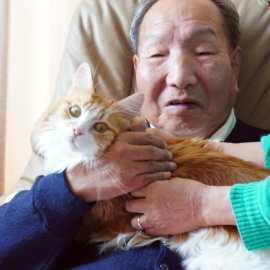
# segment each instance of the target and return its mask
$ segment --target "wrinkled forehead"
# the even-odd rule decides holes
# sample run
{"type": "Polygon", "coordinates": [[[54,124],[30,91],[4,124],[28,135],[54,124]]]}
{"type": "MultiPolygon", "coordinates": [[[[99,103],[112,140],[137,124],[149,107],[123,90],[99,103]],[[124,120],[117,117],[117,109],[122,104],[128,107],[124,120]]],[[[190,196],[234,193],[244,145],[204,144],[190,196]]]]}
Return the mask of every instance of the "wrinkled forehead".
{"type": "MultiPolygon", "coordinates": [[[[183,31],[187,28],[185,27],[193,25],[196,29],[201,28],[205,29],[197,33],[203,33],[208,28],[210,34],[216,32],[216,34],[224,34],[224,31],[222,23],[222,16],[220,11],[216,5],[210,0],[159,0],[153,5],[145,15],[142,22],[140,29],[139,38],[139,46],[141,41],[145,42],[145,37],[152,36],[155,32],[155,36],[158,36],[159,29],[168,29],[168,32],[172,28],[183,28],[182,31],[183,31]]],[[[161,33],[164,34],[164,31],[161,33]]]]}
{"type": "Polygon", "coordinates": [[[169,44],[175,43],[177,47],[179,43],[186,44],[192,44],[197,41],[197,42],[202,41],[215,42],[219,44],[220,35],[215,29],[208,25],[193,23],[195,22],[185,22],[184,24],[178,25],[168,23],[164,23],[162,26],[160,25],[157,27],[152,27],[150,31],[145,32],[144,39],[142,43],[139,48],[149,49],[153,46],[169,44]]]}

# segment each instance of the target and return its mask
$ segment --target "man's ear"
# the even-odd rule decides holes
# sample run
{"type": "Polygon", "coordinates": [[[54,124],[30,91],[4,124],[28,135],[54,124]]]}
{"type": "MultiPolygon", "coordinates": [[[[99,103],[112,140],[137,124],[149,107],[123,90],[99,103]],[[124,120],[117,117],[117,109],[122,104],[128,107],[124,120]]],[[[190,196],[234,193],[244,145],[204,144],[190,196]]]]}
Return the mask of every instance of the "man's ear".
{"type": "Polygon", "coordinates": [[[138,55],[137,54],[133,56],[133,63],[135,71],[136,72],[137,71],[138,59],[138,55]]]}
{"type": "Polygon", "coordinates": [[[239,72],[240,74],[241,61],[242,51],[240,47],[238,46],[232,51],[231,56],[231,62],[235,84],[236,89],[235,87],[236,92],[239,92],[238,84],[239,72]]]}

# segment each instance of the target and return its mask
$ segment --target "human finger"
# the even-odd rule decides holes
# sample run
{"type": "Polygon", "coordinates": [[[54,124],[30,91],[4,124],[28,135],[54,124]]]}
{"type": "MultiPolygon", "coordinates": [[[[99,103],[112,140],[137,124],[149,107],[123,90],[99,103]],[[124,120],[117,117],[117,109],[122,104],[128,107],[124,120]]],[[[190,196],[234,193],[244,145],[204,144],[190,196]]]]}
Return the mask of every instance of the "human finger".
{"type": "MultiPolygon", "coordinates": [[[[141,198],[139,199],[132,199],[127,201],[125,205],[126,210],[131,213],[139,213],[143,214],[146,207],[146,200],[145,198],[141,198]]],[[[141,188],[141,189],[143,193],[143,188],[141,188]]],[[[143,197],[142,195],[141,197],[143,197]]]]}
{"type": "Polygon", "coordinates": [[[113,156],[125,157],[130,160],[172,160],[172,154],[167,150],[165,142],[160,138],[153,135],[142,132],[125,132],[118,135],[115,141],[106,154],[109,156],[113,153],[113,156]]]}
{"type": "Polygon", "coordinates": [[[131,225],[132,225],[134,229],[139,230],[143,230],[148,229],[149,224],[147,225],[144,220],[145,216],[143,215],[136,215],[131,221],[131,225]]]}
{"type": "MultiPolygon", "coordinates": [[[[131,192],[131,196],[134,198],[138,198],[145,197],[146,192],[145,188],[141,188],[136,190],[135,190],[131,192]]],[[[131,201],[133,200],[129,201],[127,202],[133,202],[131,201]]]]}
{"type": "Polygon", "coordinates": [[[156,161],[150,160],[148,161],[143,161],[145,162],[140,161],[136,162],[134,166],[138,175],[148,173],[164,172],[168,171],[166,172],[174,171],[177,167],[177,166],[174,162],[168,161],[156,161]]]}
{"type": "Polygon", "coordinates": [[[171,152],[166,149],[161,149],[155,146],[151,145],[145,145],[140,147],[140,148],[136,145],[132,146],[131,145],[129,150],[131,154],[131,159],[134,160],[140,161],[141,160],[154,160],[159,161],[168,160],[172,160],[173,158],[173,156],[171,152]]]}
{"type": "MultiPolygon", "coordinates": [[[[166,225],[162,226],[156,226],[154,223],[153,219],[148,218],[147,215],[143,214],[139,215],[136,215],[136,216],[132,218],[131,223],[132,227],[137,230],[144,230],[147,235],[157,236],[164,235],[174,234],[172,233],[170,233],[170,227],[169,229],[166,225]]],[[[177,234],[177,232],[174,233],[175,234],[177,234]]]]}
{"type": "Polygon", "coordinates": [[[133,121],[131,127],[132,131],[143,132],[145,132],[147,128],[147,123],[145,119],[146,118],[140,117],[136,117],[133,121]]]}
{"type": "Polygon", "coordinates": [[[171,178],[171,172],[159,172],[157,173],[147,174],[143,174],[136,177],[138,178],[134,180],[138,182],[142,181],[141,182],[141,187],[146,186],[152,183],[157,181],[161,181],[170,180],[171,178]]]}
{"type": "Polygon", "coordinates": [[[128,143],[134,145],[151,145],[161,149],[166,149],[167,146],[163,139],[159,137],[149,133],[143,132],[124,132],[119,135],[120,137],[125,136],[128,143]]]}

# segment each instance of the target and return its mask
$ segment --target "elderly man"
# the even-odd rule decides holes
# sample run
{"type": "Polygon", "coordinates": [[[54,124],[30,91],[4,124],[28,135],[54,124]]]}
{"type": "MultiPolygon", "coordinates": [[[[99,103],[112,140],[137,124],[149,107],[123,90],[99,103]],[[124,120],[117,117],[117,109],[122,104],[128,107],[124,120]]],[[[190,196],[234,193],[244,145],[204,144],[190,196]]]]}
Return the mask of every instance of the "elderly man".
{"type": "MultiPolygon", "coordinates": [[[[243,141],[258,141],[262,130],[252,128],[236,120],[232,109],[237,91],[237,80],[240,66],[241,50],[237,45],[239,36],[238,16],[230,2],[223,0],[161,0],[157,1],[143,1],[137,9],[132,28],[132,37],[135,55],[134,64],[137,75],[138,90],[146,95],[143,107],[143,113],[152,126],[177,136],[196,136],[208,138],[212,140],[243,141]]],[[[36,269],[129,269],[181,269],[181,259],[164,245],[157,242],[147,247],[124,252],[119,251],[99,256],[95,245],[79,246],[74,243],[74,237],[84,214],[92,208],[97,198],[95,194],[96,181],[86,181],[92,177],[82,170],[80,175],[71,171],[65,174],[55,174],[37,179],[30,191],[21,192],[0,208],[0,232],[6,235],[0,246],[0,267],[7,269],[21,268],[36,269]],[[80,187],[80,181],[86,184],[83,191],[80,187]]],[[[128,132],[119,136],[108,152],[107,161],[119,171],[118,180],[126,187],[125,192],[134,192],[134,196],[144,196],[141,188],[153,181],[168,179],[174,166],[170,161],[171,157],[160,138],[150,134],[135,132],[128,132]]],[[[112,185],[112,191],[108,198],[108,181],[104,181],[104,186],[100,186],[100,200],[121,195],[121,191],[112,185]]],[[[142,226],[151,227],[145,211],[137,211],[145,214],[141,219],[142,226]]],[[[104,171],[104,179],[109,178],[104,171]]],[[[161,182],[156,182],[158,187],[161,182]]]]}
{"type": "MultiPolygon", "coordinates": [[[[208,138],[213,141],[244,142],[259,141],[261,135],[267,132],[249,126],[239,120],[235,119],[233,108],[238,90],[237,80],[240,68],[241,50],[238,45],[240,34],[237,15],[234,10],[227,12],[231,2],[218,0],[198,2],[194,1],[162,1],[150,0],[144,2],[137,8],[131,30],[131,37],[134,53],[134,64],[139,92],[143,92],[146,98],[143,107],[144,115],[154,127],[167,131],[176,136],[187,136],[208,138]]],[[[134,218],[132,222],[134,228],[139,229],[144,228],[148,234],[159,235],[177,234],[196,229],[201,226],[218,225],[235,225],[229,198],[230,187],[224,187],[216,189],[209,189],[197,183],[180,179],[175,179],[168,181],[156,182],[131,194],[141,199],[127,202],[127,211],[142,214],[134,218]],[[196,192],[206,195],[195,197],[196,192]],[[223,215],[218,214],[221,208],[223,215]],[[205,202],[200,201],[204,198],[205,202]]],[[[223,151],[231,153],[227,146],[223,146],[223,151]]]]}
{"type": "MultiPolygon", "coordinates": [[[[264,131],[248,126],[239,120],[236,123],[233,108],[238,90],[237,80],[240,68],[241,56],[241,50],[238,45],[240,34],[238,22],[238,16],[231,6],[230,2],[217,0],[200,2],[194,1],[160,1],[150,0],[145,2],[137,9],[131,30],[131,37],[134,53],[134,65],[136,72],[138,91],[145,94],[145,101],[143,105],[143,114],[154,127],[167,131],[176,136],[186,136],[210,138],[210,140],[235,142],[258,141],[264,131]]],[[[154,226],[150,220],[153,220],[153,211],[151,217],[142,216],[141,223],[146,228],[154,226]]],[[[152,196],[156,193],[151,185],[152,196]]],[[[133,211],[141,209],[139,204],[133,211]]],[[[164,221],[159,224],[167,227],[164,221]]],[[[158,188],[159,183],[153,185],[158,188]]],[[[133,225],[138,228],[134,220],[133,225]]],[[[173,188],[172,182],[169,187],[173,188]]]]}

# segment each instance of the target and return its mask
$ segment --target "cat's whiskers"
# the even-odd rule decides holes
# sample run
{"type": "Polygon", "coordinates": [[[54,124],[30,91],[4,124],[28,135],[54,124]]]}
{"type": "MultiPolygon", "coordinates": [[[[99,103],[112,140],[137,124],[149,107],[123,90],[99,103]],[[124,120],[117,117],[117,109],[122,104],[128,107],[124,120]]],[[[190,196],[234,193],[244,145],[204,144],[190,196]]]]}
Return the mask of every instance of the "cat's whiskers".
{"type": "MultiPolygon", "coordinates": [[[[101,62],[101,58],[100,58],[93,73],[93,81],[95,81],[95,76],[96,78],[97,71],[101,62]]],[[[95,82],[95,87],[97,85],[95,82]]]]}
{"type": "Polygon", "coordinates": [[[100,198],[101,192],[101,182],[104,178],[104,173],[108,179],[108,176],[110,180],[120,189],[122,193],[126,193],[120,186],[122,185],[121,184],[113,172],[112,174],[113,169],[110,165],[109,167],[108,164],[104,158],[102,157],[101,157],[97,160],[95,160],[91,162],[87,162],[89,163],[84,165],[87,166],[87,170],[91,171],[91,175],[92,175],[91,179],[94,179],[95,183],[96,181],[97,195],[97,200],[101,199],[100,198]]]}
{"type": "Polygon", "coordinates": [[[104,156],[106,156],[106,153],[104,153],[104,154],[101,158],[100,156],[99,162],[101,163],[101,167],[103,171],[105,171],[108,176],[109,176],[111,180],[118,188],[123,194],[127,194],[127,192],[125,190],[128,188],[124,184],[120,182],[117,176],[117,174],[118,176],[120,171],[118,170],[113,166],[106,161],[104,156]]]}
{"type": "Polygon", "coordinates": [[[97,81],[95,81],[96,77],[97,71],[101,62],[101,58],[100,58],[92,75],[92,77],[94,88],[96,88],[100,83],[100,81],[95,82],[97,81]]]}
{"type": "Polygon", "coordinates": [[[97,87],[101,82],[99,81],[97,82],[95,82],[95,86],[97,87]]]}
{"type": "Polygon", "coordinates": [[[101,184],[99,180],[102,178],[99,177],[100,173],[99,169],[94,161],[90,163],[89,166],[91,166],[91,172],[93,172],[93,177],[91,177],[92,180],[93,178],[96,184],[97,197],[97,201],[101,200],[100,199],[101,193],[101,184]]]}

